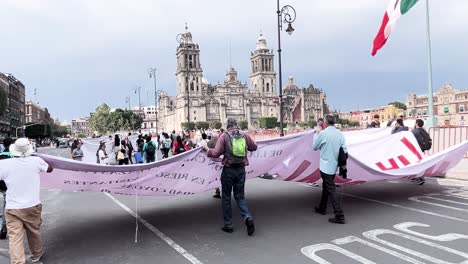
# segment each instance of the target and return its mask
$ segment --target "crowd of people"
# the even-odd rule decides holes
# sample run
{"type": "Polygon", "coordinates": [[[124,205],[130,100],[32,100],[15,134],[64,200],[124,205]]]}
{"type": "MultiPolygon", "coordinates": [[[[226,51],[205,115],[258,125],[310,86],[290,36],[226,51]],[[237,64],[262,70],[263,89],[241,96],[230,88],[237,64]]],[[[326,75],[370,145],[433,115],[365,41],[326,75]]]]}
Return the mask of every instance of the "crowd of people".
{"type": "MultiPolygon", "coordinates": [[[[239,129],[236,119],[229,117],[226,124],[226,131],[222,130],[208,134],[203,131],[196,145],[183,133],[176,135],[175,130],[170,134],[164,132],[153,139],[152,135],[138,135],[135,148],[129,138],[130,134],[123,139],[117,134],[112,139],[112,153],[120,165],[124,165],[144,162],[148,163],[156,161],[156,151],[161,151],[162,158],[168,158],[169,154],[176,155],[190,150],[195,147],[200,147],[206,152],[208,157],[215,158],[223,157],[222,161],[223,167],[221,174],[221,190],[216,190],[215,197],[221,198],[223,221],[222,231],[229,233],[233,232],[231,196],[233,196],[241,213],[248,235],[253,235],[255,231],[254,219],[248,208],[245,196],[246,168],[249,164],[247,152],[257,151],[257,144],[250,136],[239,129]]],[[[0,239],[5,239],[8,234],[11,263],[25,263],[25,255],[23,243],[24,232],[26,234],[33,263],[40,261],[44,253],[40,233],[41,223],[42,205],[40,201],[40,173],[52,172],[52,166],[41,158],[33,155],[33,146],[27,138],[20,138],[15,141],[8,139],[4,139],[4,149],[0,156],[1,163],[0,170],[0,189],[4,199],[0,235],[0,239]]],[[[322,180],[322,192],[320,200],[315,208],[317,214],[326,215],[328,202],[330,200],[334,213],[334,217],[327,220],[331,223],[345,224],[346,222],[340,199],[337,198],[335,179],[338,170],[343,179],[347,177],[346,161],[348,152],[344,136],[335,126],[335,117],[328,114],[324,119],[319,120],[311,147],[316,151],[320,151],[320,160],[319,167],[322,180]]],[[[418,118],[412,131],[423,151],[429,149],[432,142],[427,142],[428,133],[423,129],[424,122],[418,118]]],[[[72,145],[71,156],[74,160],[80,161],[83,157],[82,143],[80,139],[75,139],[72,145]]],[[[96,154],[97,163],[106,164],[109,157],[105,142],[101,142],[96,154]]],[[[397,126],[392,133],[409,130],[402,128],[404,123],[397,120],[397,126]]],[[[376,114],[374,127],[378,127],[379,118],[376,114]]]]}

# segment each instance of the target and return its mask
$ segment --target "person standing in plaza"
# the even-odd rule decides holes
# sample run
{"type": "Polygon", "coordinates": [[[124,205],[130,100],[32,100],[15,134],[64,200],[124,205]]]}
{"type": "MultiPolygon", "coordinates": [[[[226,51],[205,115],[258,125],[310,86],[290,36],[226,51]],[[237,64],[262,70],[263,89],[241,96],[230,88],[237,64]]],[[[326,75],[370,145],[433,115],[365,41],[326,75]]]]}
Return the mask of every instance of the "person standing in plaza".
{"type": "Polygon", "coordinates": [[[156,158],[156,145],[152,140],[151,134],[146,137],[146,142],[143,147],[143,152],[145,153],[146,159],[146,163],[148,163],[155,162],[156,158]]]}
{"type": "Polygon", "coordinates": [[[171,140],[169,135],[165,132],[163,132],[163,139],[161,143],[162,145],[162,154],[163,154],[162,158],[165,159],[169,157],[169,152],[171,148],[172,140],[171,140]]]}
{"type": "MultiPolygon", "coordinates": [[[[3,197],[2,214],[1,218],[1,222],[0,239],[6,239],[7,235],[6,216],[5,217],[6,197],[7,187],[4,180],[0,180],[0,191],[3,197]]],[[[14,157],[12,153],[9,151],[10,147],[13,142],[14,141],[10,138],[6,138],[3,140],[4,148],[0,154],[0,160],[12,158],[14,157]]]]}
{"type": "Polygon", "coordinates": [[[313,149],[316,151],[320,151],[320,165],[319,165],[321,177],[323,181],[321,199],[319,205],[315,207],[315,212],[324,215],[326,214],[328,198],[330,198],[334,211],[335,217],[327,220],[332,223],[345,224],[345,219],[343,211],[337,197],[336,188],[334,180],[338,166],[338,160],[340,149],[341,147],[346,154],[348,152],[346,147],[344,135],[334,126],[335,122],[333,115],[327,115],[325,120],[327,128],[320,132],[318,135],[314,136],[313,143],[313,149]]]}
{"type": "Polygon", "coordinates": [[[108,160],[108,156],[106,150],[106,146],[105,142],[101,142],[99,146],[99,148],[96,154],[97,158],[97,163],[99,164],[103,164],[108,165],[109,161],[108,160]]]}
{"type": "Polygon", "coordinates": [[[409,128],[405,126],[404,125],[403,120],[402,118],[398,118],[396,121],[395,127],[392,129],[391,134],[393,134],[404,131],[409,131],[409,128]]]}
{"type": "Polygon", "coordinates": [[[173,155],[176,155],[184,152],[190,150],[190,149],[185,143],[181,136],[177,136],[176,139],[176,140],[173,144],[173,155]]]}
{"type": "Polygon", "coordinates": [[[128,154],[129,160],[128,160],[130,164],[133,164],[132,155],[133,157],[134,148],[132,143],[130,139],[128,138],[133,134],[129,133],[127,137],[125,139],[125,143],[128,149],[128,154]]]}
{"type": "Polygon", "coordinates": [[[73,150],[72,155],[73,160],[82,161],[84,154],[82,149],[81,148],[82,144],[79,142],[78,142],[75,149],[73,150]]]}
{"type": "Polygon", "coordinates": [[[119,165],[128,165],[129,163],[129,148],[124,139],[123,141],[122,139],[120,149],[120,153],[118,154],[118,158],[119,156],[121,157],[117,160],[119,161],[119,165]]]}
{"type": "Polygon", "coordinates": [[[1,161],[0,172],[0,179],[5,181],[7,188],[7,203],[5,212],[8,231],[9,243],[9,253],[12,264],[26,263],[23,241],[24,233],[26,233],[31,254],[31,261],[34,263],[39,262],[43,255],[43,246],[40,233],[42,208],[40,200],[40,172],[52,172],[52,166],[39,157],[31,156],[33,152],[32,146],[26,138],[20,138],[11,146],[10,151],[16,158],[9,159],[1,161]]]}
{"type": "Polygon", "coordinates": [[[233,233],[231,200],[231,194],[234,193],[234,197],[241,212],[244,222],[247,227],[247,233],[249,236],[253,235],[255,228],[252,216],[248,209],[245,197],[245,184],[246,176],[245,167],[249,165],[247,157],[247,151],[257,151],[257,146],[250,136],[240,131],[235,118],[229,117],[226,126],[227,132],[220,135],[215,147],[211,149],[206,146],[204,148],[207,152],[207,157],[217,158],[223,155],[223,168],[221,176],[222,192],[222,203],[224,223],[222,230],[228,233],[233,233]]]}
{"type": "MultiPolygon", "coordinates": [[[[432,140],[430,137],[429,133],[423,128],[425,122],[421,119],[416,119],[414,127],[415,128],[411,131],[415,137],[422,152],[425,154],[431,149],[432,145],[432,140]]],[[[424,176],[422,177],[417,177],[412,179],[412,181],[420,185],[422,185],[426,182],[424,176]]]]}

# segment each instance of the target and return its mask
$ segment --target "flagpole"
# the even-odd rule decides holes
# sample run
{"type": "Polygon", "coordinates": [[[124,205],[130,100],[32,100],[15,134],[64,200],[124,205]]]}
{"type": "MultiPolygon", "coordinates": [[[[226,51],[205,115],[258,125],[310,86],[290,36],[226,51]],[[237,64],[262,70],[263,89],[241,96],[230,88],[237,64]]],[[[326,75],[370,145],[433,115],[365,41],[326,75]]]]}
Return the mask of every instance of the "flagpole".
{"type": "Polygon", "coordinates": [[[428,111],[427,128],[433,127],[437,125],[437,121],[434,115],[434,111],[433,90],[432,65],[431,44],[430,31],[429,8],[429,0],[426,0],[426,20],[427,38],[427,42],[428,64],[428,111]]]}

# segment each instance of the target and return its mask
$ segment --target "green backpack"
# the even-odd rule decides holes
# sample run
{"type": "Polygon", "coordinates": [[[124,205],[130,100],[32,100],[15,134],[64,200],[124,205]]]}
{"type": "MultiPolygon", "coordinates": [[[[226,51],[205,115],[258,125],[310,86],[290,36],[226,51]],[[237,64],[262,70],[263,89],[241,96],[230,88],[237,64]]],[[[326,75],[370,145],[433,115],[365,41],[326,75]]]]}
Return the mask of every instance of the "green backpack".
{"type": "Polygon", "coordinates": [[[247,148],[246,139],[244,135],[237,130],[231,133],[227,132],[226,133],[229,139],[228,142],[228,156],[227,154],[228,163],[232,165],[244,165],[244,161],[246,156],[247,156],[247,148]]]}

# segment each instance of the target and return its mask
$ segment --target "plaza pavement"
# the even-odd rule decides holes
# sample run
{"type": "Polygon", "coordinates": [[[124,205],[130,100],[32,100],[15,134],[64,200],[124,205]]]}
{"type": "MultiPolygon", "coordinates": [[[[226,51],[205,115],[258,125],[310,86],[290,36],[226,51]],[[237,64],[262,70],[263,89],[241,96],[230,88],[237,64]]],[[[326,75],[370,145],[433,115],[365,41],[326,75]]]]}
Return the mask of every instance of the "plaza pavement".
{"type": "MultiPolygon", "coordinates": [[[[416,185],[407,180],[387,181],[340,188],[340,194],[348,223],[344,225],[329,224],[326,219],[332,216],[330,208],[327,217],[313,213],[313,207],[320,199],[320,189],[306,184],[257,179],[247,180],[246,187],[247,200],[256,222],[257,231],[253,237],[248,237],[237,208],[233,205],[234,233],[228,234],[221,231],[222,221],[220,200],[212,198],[210,192],[199,194],[189,197],[132,197],[86,192],[69,192],[57,190],[42,190],[42,200],[44,209],[42,231],[46,253],[43,263],[73,264],[142,263],[168,263],[172,264],[209,263],[364,263],[431,263],[435,261],[459,263],[468,260],[468,180],[465,159],[444,178],[431,178],[422,186],[416,185]],[[408,222],[430,226],[411,226],[405,231],[401,231],[408,222]],[[139,222],[132,216],[137,210],[138,203],[139,222]],[[453,174],[459,179],[452,179],[453,174]]],[[[0,264],[8,263],[7,241],[0,242],[0,264]]],[[[68,155],[68,150],[47,149],[41,151],[64,157],[68,155]]]]}

